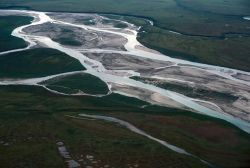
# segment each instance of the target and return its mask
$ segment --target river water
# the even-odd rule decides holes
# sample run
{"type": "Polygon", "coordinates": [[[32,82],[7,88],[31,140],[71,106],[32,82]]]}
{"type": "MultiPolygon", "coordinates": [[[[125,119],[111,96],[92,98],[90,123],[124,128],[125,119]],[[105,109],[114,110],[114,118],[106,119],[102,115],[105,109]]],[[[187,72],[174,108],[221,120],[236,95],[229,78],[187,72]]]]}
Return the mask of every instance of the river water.
{"type": "MultiPolygon", "coordinates": [[[[250,73],[238,70],[222,67],[192,62],[179,59],[172,58],[168,56],[153,52],[142,50],[137,49],[136,46],[141,45],[137,40],[137,30],[129,30],[132,34],[128,34],[120,32],[93,27],[81,24],[76,24],[64,21],[52,19],[46,12],[41,12],[21,10],[0,10],[0,13],[5,13],[19,15],[26,15],[34,17],[34,21],[27,25],[21,26],[15,29],[12,33],[12,35],[21,38],[27,42],[29,46],[23,49],[12,50],[0,53],[0,55],[8,53],[15,52],[28,49],[36,45],[37,43],[41,43],[52,49],[56,49],[80,61],[80,62],[87,70],[83,72],[96,76],[109,85],[116,84],[144,89],[157,93],[163,96],[171,99],[181,104],[198,112],[198,113],[225,120],[229,122],[248,133],[250,133],[250,123],[247,122],[226,113],[213,110],[199,104],[192,99],[181,94],[160,88],[153,85],[147,84],[128,78],[128,76],[120,76],[109,73],[105,68],[101,62],[89,58],[79,51],[72,48],[67,47],[63,46],[47,37],[26,34],[23,29],[30,26],[39,25],[47,22],[66,25],[75,27],[80,28],[86,30],[92,30],[105,33],[109,33],[121,36],[127,39],[127,42],[124,46],[127,51],[125,53],[142,58],[148,59],[153,59],[163,61],[170,61],[176,63],[176,65],[180,64],[184,64],[188,66],[194,66],[210,73],[215,74],[234,81],[250,86],[250,82],[235,78],[232,76],[238,73],[250,75],[250,73]],[[90,62],[90,64],[85,62],[90,62]]],[[[12,81],[1,81],[0,84],[17,84],[36,85],[45,79],[39,79],[35,79],[12,81]]],[[[124,54],[125,51],[116,51],[114,52],[124,54]]],[[[50,76],[45,78],[48,79],[54,76],[50,76]]],[[[136,73],[137,72],[129,71],[132,73],[136,73]]],[[[99,53],[102,50],[98,50],[99,53]]]]}

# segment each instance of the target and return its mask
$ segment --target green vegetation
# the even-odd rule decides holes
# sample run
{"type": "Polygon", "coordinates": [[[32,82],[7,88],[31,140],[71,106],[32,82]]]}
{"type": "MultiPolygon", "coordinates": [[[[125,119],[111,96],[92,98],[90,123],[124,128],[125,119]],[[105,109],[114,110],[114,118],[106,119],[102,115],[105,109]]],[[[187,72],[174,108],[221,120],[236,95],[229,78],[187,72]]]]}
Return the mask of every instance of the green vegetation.
{"type": "Polygon", "coordinates": [[[0,16],[0,52],[10,50],[19,48],[23,48],[27,46],[23,40],[15,37],[11,36],[12,31],[16,28],[22,25],[28,24],[32,19],[31,17],[17,16],[0,16]]]}
{"type": "Polygon", "coordinates": [[[53,49],[39,48],[35,49],[32,49],[20,52],[12,53],[5,55],[1,56],[0,59],[0,78],[26,78],[39,77],[51,75],[61,73],[73,71],[84,70],[84,69],[78,60],[75,59],[70,57],[65,54],[53,49]]]}
{"type": "MultiPolygon", "coordinates": [[[[47,92],[42,89],[26,87],[1,87],[0,95],[1,99],[0,119],[1,123],[0,132],[1,141],[8,142],[9,146],[0,145],[0,150],[3,155],[0,159],[0,165],[7,167],[15,167],[18,165],[24,165],[24,167],[31,167],[35,165],[37,167],[62,167],[63,161],[58,152],[56,142],[60,141],[64,142],[74,159],[80,158],[80,155],[92,155],[104,164],[108,164],[113,166],[126,167],[128,163],[146,165],[142,167],[151,167],[155,164],[157,168],[166,165],[174,165],[178,162],[182,162],[179,167],[192,166],[202,167],[200,162],[191,158],[176,154],[153,142],[142,137],[132,133],[126,129],[120,128],[115,125],[103,122],[84,120],[80,120],[71,119],[65,116],[65,112],[69,115],[74,115],[76,111],[81,112],[95,112],[108,110],[115,110],[112,101],[106,101],[100,99],[85,97],[78,98],[72,97],[61,97],[47,92]],[[3,94],[9,95],[3,97],[3,94]],[[103,103],[106,105],[101,105],[103,103]]],[[[117,104],[119,107],[121,104],[117,104]]]]}
{"type": "Polygon", "coordinates": [[[101,164],[108,164],[117,167],[126,167],[128,163],[138,164],[142,167],[148,168],[155,167],[202,167],[201,163],[196,159],[177,154],[146,138],[133,133],[112,123],[95,120],[80,120],[67,117],[67,115],[75,116],[80,113],[100,114],[112,116],[120,118],[132,123],[154,136],[168,141],[173,144],[183,147],[194,154],[217,165],[228,167],[246,166],[248,164],[249,152],[249,136],[231,125],[223,121],[185,111],[158,107],[140,108],[141,105],[148,104],[138,100],[114,94],[103,98],[59,96],[48,92],[42,88],[25,86],[1,86],[0,91],[0,141],[4,142],[0,147],[0,152],[2,156],[0,159],[0,164],[6,167],[16,167],[21,164],[25,167],[48,167],[52,165],[54,167],[63,167],[63,160],[58,153],[56,142],[63,141],[73,158],[77,160],[81,158],[80,156],[93,155],[96,159],[101,160],[101,164]]]}
{"type": "Polygon", "coordinates": [[[164,115],[149,115],[145,113],[143,114],[125,113],[110,113],[109,115],[122,119],[129,122],[145,131],[155,137],[157,137],[168,142],[176,145],[183,148],[192,153],[210,162],[219,167],[246,167],[249,165],[248,160],[250,154],[249,152],[250,148],[249,143],[248,136],[244,136],[240,135],[234,131],[229,129],[225,127],[221,127],[218,123],[207,120],[208,121],[194,119],[192,118],[181,116],[176,116],[172,117],[164,115]],[[242,153],[239,155],[235,153],[242,153]]]}
{"type": "Polygon", "coordinates": [[[187,60],[209,64],[222,66],[236,69],[240,69],[246,71],[250,71],[249,62],[250,64],[250,57],[247,56],[250,55],[250,36],[234,35],[226,35],[225,38],[215,38],[183,35],[172,33],[166,30],[154,27],[147,27],[143,28],[139,34],[139,41],[146,46],[157,50],[165,54],[170,56],[187,60]],[[146,30],[146,33],[142,32],[146,30]]]}
{"type": "Polygon", "coordinates": [[[32,0],[19,1],[15,0],[2,0],[0,3],[0,7],[7,7],[16,6],[20,8],[20,6],[26,7],[30,9],[48,11],[56,11],[79,12],[96,12],[111,13],[133,15],[151,18],[156,21],[157,25],[164,28],[177,30],[177,31],[195,34],[208,35],[219,35],[226,32],[250,32],[245,28],[250,23],[245,22],[238,17],[240,16],[232,16],[231,10],[238,11],[232,14],[243,15],[250,15],[250,6],[247,0],[230,0],[226,1],[222,0],[213,0],[212,6],[210,1],[204,0],[200,3],[196,0],[192,0],[196,9],[205,9],[201,11],[190,10],[185,7],[189,1],[181,0],[163,0],[159,1],[143,0],[129,0],[125,1],[107,0],[46,0],[42,1],[32,0]],[[221,10],[223,7],[223,14],[229,15],[231,17],[226,17],[223,15],[217,14],[212,12],[221,10]],[[228,29],[224,28],[228,21],[231,21],[233,26],[228,29]]]}
{"type": "Polygon", "coordinates": [[[250,1],[246,0],[176,0],[176,2],[186,8],[192,9],[193,10],[197,10],[205,12],[209,12],[218,14],[233,15],[249,15],[249,11],[250,1]]]}
{"type": "Polygon", "coordinates": [[[92,75],[84,73],[80,73],[82,74],[77,74],[66,76],[54,78],[43,82],[41,83],[47,85],[45,86],[53,90],[68,94],[75,94],[81,91],[88,94],[107,94],[109,90],[106,84],[98,78],[92,75]]]}

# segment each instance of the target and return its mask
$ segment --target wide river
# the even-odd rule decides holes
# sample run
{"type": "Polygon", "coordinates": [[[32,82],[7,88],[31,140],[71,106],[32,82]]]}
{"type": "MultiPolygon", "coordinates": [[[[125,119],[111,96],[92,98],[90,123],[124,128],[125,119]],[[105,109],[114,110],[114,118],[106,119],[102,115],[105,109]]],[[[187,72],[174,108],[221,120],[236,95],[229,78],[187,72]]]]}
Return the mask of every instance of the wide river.
{"type": "MultiPolygon", "coordinates": [[[[163,61],[170,61],[176,63],[176,65],[181,64],[198,68],[205,71],[222,77],[240,83],[250,86],[250,82],[236,78],[232,76],[238,73],[250,76],[250,73],[238,70],[222,67],[192,62],[174,58],[155,52],[144,50],[139,50],[136,46],[142,45],[137,40],[137,30],[128,30],[132,33],[127,33],[116,31],[99,28],[82,24],[77,24],[55,19],[49,16],[49,13],[43,12],[20,10],[0,10],[0,14],[5,15],[25,15],[34,17],[34,21],[30,24],[18,27],[12,33],[12,35],[21,38],[27,42],[29,46],[25,48],[2,52],[0,55],[29,49],[38,44],[43,44],[50,48],[58,50],[80,61],[80,62],[87,70],[83,72],[96,76],[108,84],[111,90],[113,84],[135,87],[151,91],[159,94],[164,97],[169,98],[199,113],[224,120],[229,122],[248,133],[250,133],[250,123],[235,117],[227,113],[216,111],[197,103],[193,99],[178,93],[157,87],[153,85],[144,83],[131,79],[126,76],[116,75],[108,72],[101,62],[89,58],[79,51],[62,45],[54,41],[48,37],[27,34],[22,30],[31,26],[40,25],[48,22],[80,28],[81,29],[113,34],[121,36],[127,39],[127,42],[124,46],[127,51],[113,51],[116,53],[127,54],[142,58],[163,61]]],[[[38,85],[38,83],[55,76],[48,76],[48,77],[23,80],[0,81],[0,85],[16,85],[20,84],[29,85],[38,85]]],[[[127,94],[123,92],[116,92],[125,95],[127,94]]],[[[130,70],[130,74],[137,73],[130,70]]],[[[96,50],[96,52],[101,52],[101,50],[96,50]]]]}

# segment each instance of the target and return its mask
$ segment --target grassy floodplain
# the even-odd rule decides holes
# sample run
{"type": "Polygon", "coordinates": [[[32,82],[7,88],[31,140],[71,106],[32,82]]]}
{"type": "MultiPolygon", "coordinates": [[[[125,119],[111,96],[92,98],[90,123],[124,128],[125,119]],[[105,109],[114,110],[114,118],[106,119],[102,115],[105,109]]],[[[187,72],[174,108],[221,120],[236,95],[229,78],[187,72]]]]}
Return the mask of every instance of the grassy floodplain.
{"type": "Polygon", "coordinates": [[[84,70],[85,68],[81,65],[79,61],[73,58],[72,58],[65,54],[53,49],[41,48],[32,49],[3,55],[0,58],[0,78],[25,78],[40,77],[62,73],[74,71],[84,70]]]}
{"type": "Polygon", "coordinates": [[[226,1],[220,0],[176,0],[176,2],[184,7],[194,10],[198,10],[200,11],[214,13],[219,14],[223,14],[227,15],[229,14],[234,15],[238,15],[249,14],[249,10],[250,2],[246,0],[230,0],[226,1]]]}
{"type": "Polygon", "coordinates": [[[234,32],[245,30],[247,33],[246,23],[241,21],[238,16],[250,14],[250,7],[245,4],[250,3],[245,0],[230,0],[226,2],[222,0],[214,1],[212,8],[211,5],[211,1],[204,0],[200,3],[194,0],[189,4],[195,3],[195,8],[200,8],[198,9],[206,8],[206,11],[196,11],[185,8],[188,1],[172,0],[150,1],[152,0],[130,0],[117,2],[116,0],[56,0],[52,1],[48,0],[41,1],[31,0],[25,0],[21,1],[13,0],[4,0],[0,2],[0,7],[9,7],[13,6],[31,9],[46,11],[57,11],[80,12],[95,12],[112,13],[133,15],[147,17],[154,19],[157,24],[161,27],[179,30],[177,31],[196,34],[211,35],[217,35],[228,31],[228,30],[224,28],[227,21],[229,20],[233,21],[235,26],[231,27],[229,31],[234,32]],[[237,13],[233,13],[235,17],[228,18],[223,15],[228,15],[232,16],[231,10],[237,11],[237,13]],[[223,14],[209,12],[211,11],[219,11],[222,7],[224,11],[223,14]],[[226,7],[231,6],[230,9],[226,7]]]}
{"type": "Polygon", "coordinates": [[[25,42],[21,39],[11,36],[11,32],[16,28],[23,25],[28,24],[32,19],[31,17],[15,16],[0,16],[0,52],[10,50],[19,48],[23,48],[27,46],[25,42]]]}
{"type": "Polygon", "coordinates": [[[101,160],[100,164],[108,164],[117,167],[127,167],[127,164],[138,164],[143,167],[166,167],[170,166],[183,167],[204,167],[199,161],[182,155],[177,154],[143,137],[137,135],[115,124],[96,120],[82,120],[69,118],[67,115],[75,116],[80,113],[98,114],[112,116],[131,122],[143,130],[157,137],[184,148],[190,152],[199,156],[217,165],[225,167],[246,167],[249,161],[249,136],[238,129],[223,121],[185,111],[150,106],[145,108],[139,108],[147,103],[132,98],[128,98],[114,94],[103,98],[58,96],[38,87],[4,86],[0,88],[0,118],[1,122],[0,129],[0,141],[4,142],[0,146],[0,150],[3,155],[0,159],[0,164],[9,167],[14,167],[17,165],[24,165],[24,167],[44,167],[53,165],[53,167],[62,167],[64,163],[63,159],[58,154],[56,142],[61,141],[65,143],[74,159],[80,159],[82,154],[84,157],[89,154],[94,156],[97,160],[101,160]]]}
{"type": "Polygon", "coordinates": [[[147,27],[140,32],[139,37],[139,41],[146,46],[157,50],[167,55],[174,57],[191,61],[199,62],[213,65],[217,65],[246,71],[250,71],[249,65],[250,61],[250,57],[247,56],[250,55],[250,36],[248,35],[246,36],[238,34],[228,34],[218,38],[214,37],[205,37],[185,35],[178,34],[158,28],[152,27],[147,27]],[[142,31],[147,31],[143,33],[142,31]]]}
{"type": "Polygon", "coordinates": [[[107,94],[109,90],[106,84],[98,78],[92,75],[84,73],[78,73],[80,74],[76,74],[72,75],[53,78],[49,80],[42,82],[42,84],[47,85],[45,86],[51,89],[56,90],[63,93],[70,94],[74,94],[79,92],[80,91],[81,91],[88,94],[107,94]]]}

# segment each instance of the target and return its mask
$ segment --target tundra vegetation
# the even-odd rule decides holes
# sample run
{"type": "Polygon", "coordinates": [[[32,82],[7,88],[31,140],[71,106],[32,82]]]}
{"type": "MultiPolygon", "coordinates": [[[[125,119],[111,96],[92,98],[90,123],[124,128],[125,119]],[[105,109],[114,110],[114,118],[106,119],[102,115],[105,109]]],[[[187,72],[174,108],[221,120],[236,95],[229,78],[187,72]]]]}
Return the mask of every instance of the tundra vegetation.
{"type": "MultiPolygon", "coordinates": [[[[129,122],[152,136],[175,145],[210,163],[214,166],[231,168],[238,167],[248,167],[250,160],[250,135],[229,123],[222,120],[200,114],[194,113],[192,109],[177,109],[154,104],[124,95],[109,92],[109,86],[99,78],[84,72],[86,68],[77,60],[57,50],[51,49],[47,46],[39,46],[28,50],[0,55],[0,79],[8,81],[42,77],[76,71],[80,72],[51,78],[40,83],[50,89],[63,94],[56,94],[39,86],[7,85],[0,85],[0,166],[5,167],[68,167],[74,160],[83,167],[105,167],[134,168],[141,167],[146,168],[175,167],[179,168],[192,167],[196,168],[209,167],[197,158],[180,154],[166,148],[158,143],[132,132],[122,126],[106,121],[82,117],[78,114],[104,115],[117,118],[129,122]],[[60,147],[65,147],[67,154],[63,155],[60,147]],[[71,95],[84,93],[93,95],[71,95]]],[[[1,0],[0,7],[6,9],[26,9],[61,12],[87,12],[98,13],[109,18],[123,20],[142,27],[139,31],[138,40],[146,46],[170,56],[205,63],[249,71],[250,22],[241,18],[250,15],[250,3],[245,0],[164,0],[158,1],[142,0],[128,1],[104,0],[65,0],[43,1],[27,0],[23,1],[11,0],[1,0]],[[147,20],[153,20],[154,26],[147,20]]],[[[220,87],[213,89],[206,87],[197,88],[192,85],[170,81],[148,78],[147,73],[147,65],[162,66],[170,66],[160,62],[140,59],[120,54],[106,54],[84,53],[90,58],[100,59],[110,72],[115,69],[133,67],[146,76],[134,76],[129,78],[140,82],[183,94],[193,98],[202,98],[208,101],[232,104],[238,100],[245,101],[244,97],[228,92],[220,92],[220,87]]],[[[0,16],[0,52],[24,47],[28,45],[21,39],[11,36],[12,29],[27,24],[33,19],[25,16],[0,16]]],[[[77,49],[89,45],[89,39],[77,38],[75,30],[55,27],[54,32],[46,35],[53,38],[56,33],[61,32],[60,36],[55,36],[54,40],[65,46],[70,46],[77,49]]],[[[102,23],[123,29],[129,27],[125,23],[103,19],[102,23]]],[[[93,43],[105,49],[109,47],[121,51],[125,50],[117,43],[110,47],[108,43],[93,43]]],[[[233,86],[232,92],[237,92],[237,85],[230,83],[224,86],[226,90],[233,86]]],[[[86,25],[95,26],[94,22],[90,18],[81,21],[86,25]]],[[[216,76],[211,80],[227,83],[216,76]]],[[[154,69],[153,73],[160,75],[161,70],[154,69]]],[[[44,33],[33,28],[35,34],[44,33]]],[[[124,87],[124,90],[139,91],[124,87]]],[[[241,93],[247,94],[245,87],[241,93]]],[[[97,35],[101,37],[110,38],[101,34],[97,35]]],[[[121,87],[114,85],[114,90],[121,87]]],[[[86,35],[78,33],[81,37],[86,35]]],[[[173,70],[177,75],[179,71],[173,70]]],[[[126,72],[120,71],[121,75],[126,72]]]]}

